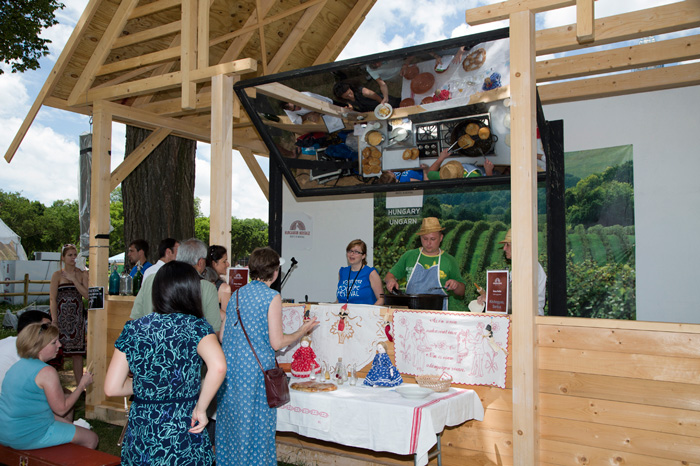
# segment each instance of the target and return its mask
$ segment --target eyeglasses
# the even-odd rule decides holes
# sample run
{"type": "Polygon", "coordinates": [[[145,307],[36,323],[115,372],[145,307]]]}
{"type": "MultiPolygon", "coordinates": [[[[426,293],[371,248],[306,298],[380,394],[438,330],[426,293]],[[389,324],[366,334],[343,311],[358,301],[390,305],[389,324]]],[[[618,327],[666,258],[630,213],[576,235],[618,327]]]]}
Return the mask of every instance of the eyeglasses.
{"type": "Polygon", "coordinates": [[[351,250],[347,251],[347,254],[356,255],[361,255],[365,254],[361,251],[354,250],[351,250]]]}

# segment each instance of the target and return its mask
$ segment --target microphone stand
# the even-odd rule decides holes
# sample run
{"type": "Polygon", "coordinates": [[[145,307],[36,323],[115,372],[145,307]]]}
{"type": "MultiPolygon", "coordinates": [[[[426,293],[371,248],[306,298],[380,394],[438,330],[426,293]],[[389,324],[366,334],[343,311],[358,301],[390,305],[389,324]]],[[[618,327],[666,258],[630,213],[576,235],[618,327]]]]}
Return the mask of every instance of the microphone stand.
{"type": "Polygon", "coordinates": [[[298,263],[298,262],[293,256],[291,259],[291,265],[290,267],[283,278],[280,284],[280,290],[282,289],[285,283],[288,278],[291,271],[295,268],[298,263]]]}

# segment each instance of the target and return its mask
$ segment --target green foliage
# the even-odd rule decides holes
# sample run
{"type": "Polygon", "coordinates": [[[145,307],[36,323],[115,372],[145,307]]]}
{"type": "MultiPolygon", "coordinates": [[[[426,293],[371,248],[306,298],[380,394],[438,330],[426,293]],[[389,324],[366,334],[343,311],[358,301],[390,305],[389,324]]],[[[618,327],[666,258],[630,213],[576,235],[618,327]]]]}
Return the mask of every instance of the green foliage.
{"type": "Polygon", "coordinates": [[[78,206],[77,201],[61,200],[56,201],[49,207],[44,206],[41,202],[28,200],[19,193],[6,193],[0,189],[0,216],[11,229],[20,236],[22,244],[28,257],[32,258],[35,251],[59,251],[64,244],[69,243],[78,244],[79,236],[78,206]]]}
{"type": "MultiPolygon", "coordinates": [[[[63,4],[53,0],[0,0],[0,61],[11,65],[12,72],[23,72],[27,70],[35,70],[39,68],[39,59],[49,53],[48,44],[52,41],[39,37],[42,30],[58,23],[54,15],[55,10],[64,8],[63,4]]],[[[0,67],[0,74],[4,73],[0,67]]]]}
{"type": "Polygon", "coordinates": [[[195,230],[194,237],[208,244],[210,235],[210,222],[209,217],[195,217],[195,230]]]}
{"type": "Polygon", "coordinates": [[[237,260],[247,258],[254,249],[258,247],[264,247],[268,245],[268,224],[259,219],[242,219],[232,218],[231,243],[231,256],[229,259],[232,264],[237,260]]]}
{"type": "Polygon", "coordinates": [[[109,255],[113,256],[125,251],[126,247],[124,236],[124,212],[121,191],[121,187],[117,187],[110,195],[110,223],[113,229],[110,234],[109,249],[109,255]]]}

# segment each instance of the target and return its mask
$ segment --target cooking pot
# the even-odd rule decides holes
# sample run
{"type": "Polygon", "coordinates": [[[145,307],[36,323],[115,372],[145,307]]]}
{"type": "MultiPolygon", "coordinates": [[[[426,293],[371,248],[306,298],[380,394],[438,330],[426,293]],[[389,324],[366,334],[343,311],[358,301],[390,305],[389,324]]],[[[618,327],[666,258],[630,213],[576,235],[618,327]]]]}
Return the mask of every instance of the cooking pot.
{"type": "Polygon", "coordinates": [[[410,309],[437,310],[443,310],[443,300],[446,296],[442,294],[402,294],[384,294],[384,305],[393,306],[407,307],[410,309]]]}
{"type": "MultiPolygon", "coordinates": [[[[465,119],[455,126],[451,134],[450,144],[455,144],[461,136],[465,134],[465,131],[468,124],[473,123],[477,124],[480,129],[486,126],[489,130],[489,137],[485,139],[481,139],[478,135],[473,136],[475,143],[472,147],[466,148],[459,148],[456,150],[459,154],[470,157],[474,157],[483,156],[491,152],[495,143],[499,138],[493,134],[491,127],[486,125],[483,121],[476,119],[465,119]]],[[[458,145],[454,147],[459,147],[458,145]]]]}

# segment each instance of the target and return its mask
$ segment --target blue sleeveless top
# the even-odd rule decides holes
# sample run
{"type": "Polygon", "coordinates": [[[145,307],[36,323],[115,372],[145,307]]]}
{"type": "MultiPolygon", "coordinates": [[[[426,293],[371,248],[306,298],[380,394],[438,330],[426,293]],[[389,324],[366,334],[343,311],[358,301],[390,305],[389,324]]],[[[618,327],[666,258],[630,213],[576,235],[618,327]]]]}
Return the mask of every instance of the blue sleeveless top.
{"type": "Polygon", "coordinates": [[[365,266],[358,272],[350,271],[350,265],[339,269],[339,279],[337,291],[337,297],[338,303],[343,304],[347,303],[354,304],[368,304],[373,305],[377,300],[373,290],[372,290],[369,277],[372,272],[377,269],[369,266],[365,266]],[[348,289],[351,288],[348,300],[348,289]]]}

